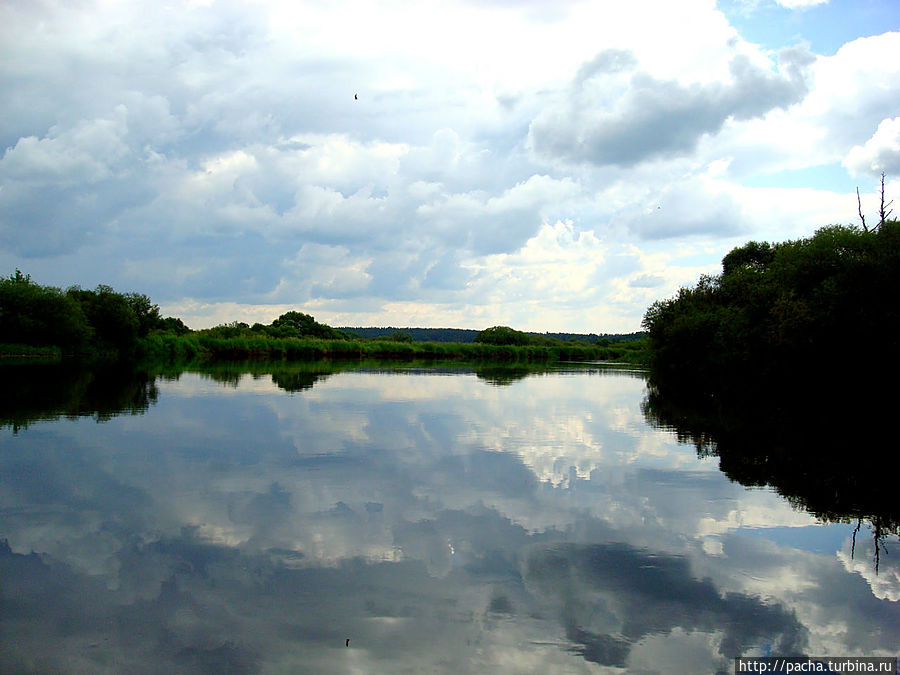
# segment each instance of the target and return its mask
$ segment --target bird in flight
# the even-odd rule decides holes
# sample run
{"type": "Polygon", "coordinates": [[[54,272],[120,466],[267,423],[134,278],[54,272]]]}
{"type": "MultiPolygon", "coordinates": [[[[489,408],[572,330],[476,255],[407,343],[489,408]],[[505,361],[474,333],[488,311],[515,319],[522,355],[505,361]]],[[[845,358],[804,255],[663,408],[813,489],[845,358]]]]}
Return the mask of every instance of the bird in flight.
{"type": "Polygon", "coordinates": [[[358,100],[358,95],[356,94],[354,94],[354,99],[357,100],[358,100]]]}

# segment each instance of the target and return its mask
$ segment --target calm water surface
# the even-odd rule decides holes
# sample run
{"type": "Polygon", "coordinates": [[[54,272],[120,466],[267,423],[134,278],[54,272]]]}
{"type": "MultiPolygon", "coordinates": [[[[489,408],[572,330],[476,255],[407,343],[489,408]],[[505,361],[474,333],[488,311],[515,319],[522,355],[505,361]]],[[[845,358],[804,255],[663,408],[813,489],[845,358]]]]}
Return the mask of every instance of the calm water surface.
{"type": "Polygon", "coordinates": [[[735,655],[896,655],[900,639],[900,550],[894,537],[883,540],[876,574],[873,537],[865,523],[854,538],[855,522],[825,524],[769,489],[748,489],[722,475],[717,458],[703,458],[668,430],[650,427],[640,409],[647,390],[641,373],[595,369],[511,377],[479,377],[472,373],[346,371],[321,376],[237,373],[217,380],[198,372],[143,382],[127,414],[50,416],[0,429],[0,564],[0,672],[419,673],[427,672],[702,673],[731,672],[735,655]]]}

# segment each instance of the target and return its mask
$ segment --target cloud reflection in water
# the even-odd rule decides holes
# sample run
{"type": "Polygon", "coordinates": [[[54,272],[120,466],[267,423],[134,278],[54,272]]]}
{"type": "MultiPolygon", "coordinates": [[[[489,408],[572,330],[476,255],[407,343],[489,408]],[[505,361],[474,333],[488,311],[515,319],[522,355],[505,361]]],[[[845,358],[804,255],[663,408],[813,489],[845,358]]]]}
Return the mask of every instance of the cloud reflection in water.
{"type": "MultiPolygon", "coordinates": [[[[89,669],[96,672],[264,672],[535,671],[588,672],[597,666],[663,673],[674,663],[697,673],[728,669],[734,654],[803,652],[876,655],[900,644],[900,609],[888,590],[874,594],[861,569],[847,569],[841,557],[803,550],[802,533],[816,522],[769,491],[747,490],[719,475],[715,461],[701,460],[671,433],[649,427],[639,413],[645,382],[635,373],[595,372],[536,375],[496,386],[468,374],[346,372],[315,378],[286,392],[266,377],[244,375],[224,386],[192,373],[157,383],[159,397],[144,415],[116,417],[100,425],[89,419],[44,422],[0,437],[0,536],[9,542],[0,552],[1,668],[26,671],[89,669]],[[741,529],[764,526],[797,532],[797,543],[744,536],[741,529]]],[[[893,574],[884,559],[879,579],[893,574]]]]}

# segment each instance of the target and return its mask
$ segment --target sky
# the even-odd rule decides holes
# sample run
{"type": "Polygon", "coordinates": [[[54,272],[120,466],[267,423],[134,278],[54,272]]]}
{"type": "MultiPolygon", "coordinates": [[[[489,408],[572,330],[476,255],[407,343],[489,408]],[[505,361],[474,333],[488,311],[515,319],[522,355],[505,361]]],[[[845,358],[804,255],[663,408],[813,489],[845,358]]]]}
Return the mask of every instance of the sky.
{"type": "Polygon", "coordinates": [[[22,270],[40,284],[144,292],[168,314],[197,329],[231,321],[268,322],[287,310],[302,311],[329,325],[484,328],[498,324],[531,331],[607,333],[638,331],[647,306],[714,272],[729,249],[751,240],[780,241],[804,237],[829,224],[858,224],[857,186],[868,224],[876,220],[883,171],[888,199],[900,192],[900,9],[895,0],[649,0],[639,3],[570,0],[369,2],[191,0],[0,0],[0,275],[22,270]]]}

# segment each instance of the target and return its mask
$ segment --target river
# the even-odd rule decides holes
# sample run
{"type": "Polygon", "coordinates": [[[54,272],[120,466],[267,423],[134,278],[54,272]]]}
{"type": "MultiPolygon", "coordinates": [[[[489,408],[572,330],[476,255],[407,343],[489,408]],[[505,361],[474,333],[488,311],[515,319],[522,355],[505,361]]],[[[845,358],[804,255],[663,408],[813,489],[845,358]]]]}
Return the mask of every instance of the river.
{"type": "Polygon", "coordinates": [[[636,370],[583,366],[536,373],[450,369],[263,367],[131,377],[67,374],[58,382],[48,366],[36,376],[19,365],[4,396],[0,451],[0,672],[182,673],[732,673],[734,656],[802,654],[896,656],[900,638],[900,544],[863,519],[823,519],[769,486],[746,487],[720,471],[720,460],[646,415],[646,375],[636,370]]]}

